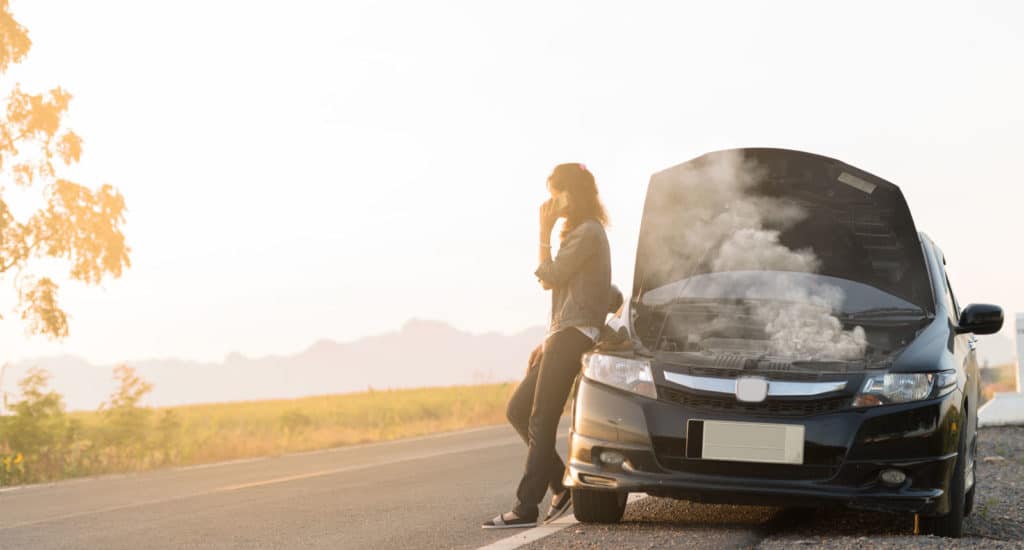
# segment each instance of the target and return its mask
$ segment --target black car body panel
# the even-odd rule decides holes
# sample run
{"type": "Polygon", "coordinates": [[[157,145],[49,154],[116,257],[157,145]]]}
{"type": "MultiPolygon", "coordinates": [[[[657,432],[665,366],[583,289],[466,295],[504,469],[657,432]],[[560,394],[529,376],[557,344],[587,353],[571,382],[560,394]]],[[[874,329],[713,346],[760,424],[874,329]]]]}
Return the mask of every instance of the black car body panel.
{"type": "MultiPolygon", "coordinates": [[[[648,218],[666,192],[658,189],[669,172],[683,170],[680,166],[652,176],[641,230],[633,293],[619,314],[633,343],[630,349],[602,353],[648,361],[657,396],[645,396],[581,377],[576,388],[566,484],[571,487],[641,492],[707,502],[801,505],[835,504],[864,509],[942,515],[950,510],[948,487],[956,464],[961,433],[965,430],[971,457],[964,457],[971,471],[967,489],[973,486],[973,450],[976,439],[979,374],[973,351],[973,336],[958,330],[960,310],[947,280],[942,253],[926,235],[917,232],[901,192],[895,185],[838,161],[805,153],[773,149],[740,150],[776,168],[789,162],[798,169],[791,180],[805,186],[823,173],[833,180],[841,173],[855,174],[855,181],[874,186],[869,198],[860,191],[817,189],[830,200],[818,201],[836,220],[858,221],[843,213],[842,201],[854,200],[863,220],[875,220],[876,236],[862,226],[853,229],[860,251],[867,242],[869,267],[844,272],[841,261],[823,265],[830,276],[847,277],[878,288],[921,309],[919,315],[882,323],[874,330],[895,343],[867,359],[855,361],[805,361],[664,349],[653,335],[661,319],[650,321],[655,309],[643,305],[646,291],[669,284],[681,272],[686,278],[710,271],[707,265],[672,266],[671,271],[645,260],[644,255],[657,255],[657,232],[648,218]],[[697,458],[686,447],[691,420],[753,422],[804,426],[803,464],[779,464],[697,458]],[[955,370],[957,383],[942,395],[906,403],[854,408],[854,398],[868,377],[880,373],[936,373],[955,370]],[[727,379],[753,375],[772,381],[792,380],[842,384],[841,389],[812,396],[770,396],[759,402],[744,402],[727,393],[702,391],[673,382],[680,375],[727,379]],[[879,473],[890,467],[903,471],[907,479],[897,487],[879,482],[879,473]],[[605,450],[621,452],[627,459],[620,465],[607,465],[597,458],[605,450]]],[[[815,201],[802,191],[799,195],[805,204],[815,201]]]]}
{"type": "Polygon", "coordinates": [[[671,220],[687,215],[689,195],[710,173],[714,178],[719,170],[715,164],[728,163],[742,165],[737,170],[756,170],[758,181],[745,190],[767,199],[782,199],[806,209],[806,217],[782,232],[781,239],[791,249],[814,248],[823,261],[818,273],[867,282],[930,311],[933,303],[931,289],[925,283],[925,264],[916,229],[904,196],[897,186],[881,178],[837,160],[809,153],[781,149],[750,148],[709,153],[653,175],[648,188],[640,230],[632,296],[636,302],[643,292],[679,278],[716,271],[701,255],[677,255],[674,262],[664,263],[664,249],[679,246],[671,229],[671,220]],[[892,277],[893,272],[901,272],[902,276],[892,277]]]}

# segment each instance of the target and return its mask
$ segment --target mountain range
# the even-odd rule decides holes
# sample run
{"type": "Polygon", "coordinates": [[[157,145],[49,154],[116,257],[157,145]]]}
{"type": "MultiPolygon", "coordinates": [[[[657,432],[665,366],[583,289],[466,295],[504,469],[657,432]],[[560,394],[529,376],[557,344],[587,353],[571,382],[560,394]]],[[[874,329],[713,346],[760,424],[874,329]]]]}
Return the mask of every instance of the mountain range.
{"type": "MultiPolygon", "coordinates": [[[[529,352],[544,338],[544,327],[534,327],[509,335],[492,332],[477,334],[459,330],[441,321],[411,319],[398,330],[345,343],[321,339],[297,354],[250,358],[234,352],[218,363],[176,359],[126,360],[154,388],[143,402],[155,406],[172,406],[185,404],[299,397],[380,389],[489,383],[518,380],[523,374],[529,352]]],[[[69,410],[95,410],[116,388],[112,376],[113,365],[95,365],[75,356],[60,356],[21,361],[8,367],[1,390],[14,397],[17,381],[34,365],[51,373],[51,387],[63,395],[69,410]]],[[[979,337],[979,364],[997,366],[1015,361],[1014,342],[1001,335],[979,337]]]]}
{"type": "MultiPolygon", "coordinates": [[[[144,402],[154,406],[296,397],[382,389],[475,384],[516,380],[523,375],[529,353],[544,337],[544,327],[533,327],[511,335],[496,333],[473,334],[459,330],[439,321],[411,319],[398,330],[345,343],[322,339],[295,355],[249,358],[237,353],[228,354],[221,363],[201,362],[179,359],[130,360],[125,362],[154,387],[144,402]]],[[[2,391],[13,395],[17,381],[33,366],[43,368],[51,374],[51,387],[63,395],[69,410],[93,410],[109,397],[115,386],[112,376],[113,365],[94,365],[76,356],[58,356],[21,361],[10,366],[4,378],[2,391]]]]}

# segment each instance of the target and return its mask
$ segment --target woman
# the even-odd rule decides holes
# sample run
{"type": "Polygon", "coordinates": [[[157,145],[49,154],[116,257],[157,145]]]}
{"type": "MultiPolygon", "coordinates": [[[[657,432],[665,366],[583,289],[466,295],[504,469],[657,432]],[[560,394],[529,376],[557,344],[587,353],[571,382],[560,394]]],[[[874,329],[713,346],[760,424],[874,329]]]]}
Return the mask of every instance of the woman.
{"type": "Polygon", "coordinates": [[[595,344],[607,314],[610,292],[610,251],[604,228],[608,221],[593,176],[583,164],[572,163],[557,165],[546,182],[552,197],[540,206],[539,266],[535,273],[544,289],[552,290],[552,303],[549,327],[544,343],[531,354],[528,372],[510,399],[507,414],[510,422],[529,446],[524,474],[519,484],[513,509],[483,523],[483,528],[531,527],[536,525],[539,513],[538,507],[549,487],[553,494],[551,507],[544,521],[551,521],[562,515],[571,506],[571,494],[561,482],[565,467],[555,448],[557,426],[573,383],[581,367],[581,356],[595,344]],[[557,257],[552,260],[550,238],[555,222],[559,217],[565,217],[557,257]]]}

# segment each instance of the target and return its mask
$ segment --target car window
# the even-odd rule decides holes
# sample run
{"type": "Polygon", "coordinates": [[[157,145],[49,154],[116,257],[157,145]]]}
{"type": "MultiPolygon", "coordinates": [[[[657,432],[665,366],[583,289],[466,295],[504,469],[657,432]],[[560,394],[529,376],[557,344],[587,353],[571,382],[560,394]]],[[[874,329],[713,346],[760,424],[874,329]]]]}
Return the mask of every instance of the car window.
{"type": "Polygon", "coordinates": [[[940,248],[932,241],[931,245],[933,252],[937,258],[941,260],[941,267],[945,287],[943,290],[943,299],[951,321],[955,324],[959,324],[959,315],[960,311],[957,302],[953,293],[946,267],[947,265],[946,257],[940,248]]]}
{"type": "Polygon", "coordinates": [[[955,322],[959,322],[960,311],[959,306],[951,287],[948,274],[943,268],[946,287],[945,290],[947,305],[949,308],[951,319],[955,322]]]}

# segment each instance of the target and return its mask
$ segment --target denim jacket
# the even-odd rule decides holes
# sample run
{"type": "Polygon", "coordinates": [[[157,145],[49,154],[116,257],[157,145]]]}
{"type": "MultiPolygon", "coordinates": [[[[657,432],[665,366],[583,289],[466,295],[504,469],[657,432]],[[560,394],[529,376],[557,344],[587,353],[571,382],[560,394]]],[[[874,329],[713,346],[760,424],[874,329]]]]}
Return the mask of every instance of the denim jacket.
{"type": "Polygon", "coordinates": [[[564,238],[554,259],[543,263],[536,269],[535,274],[544,285],[552,290],[551,318],[548,331],[549,335],[567,327],[603,327],[607,315],[611,285],[610,249],[603,225],[595,219],[589,219],[572,229],[564,238]]]}

